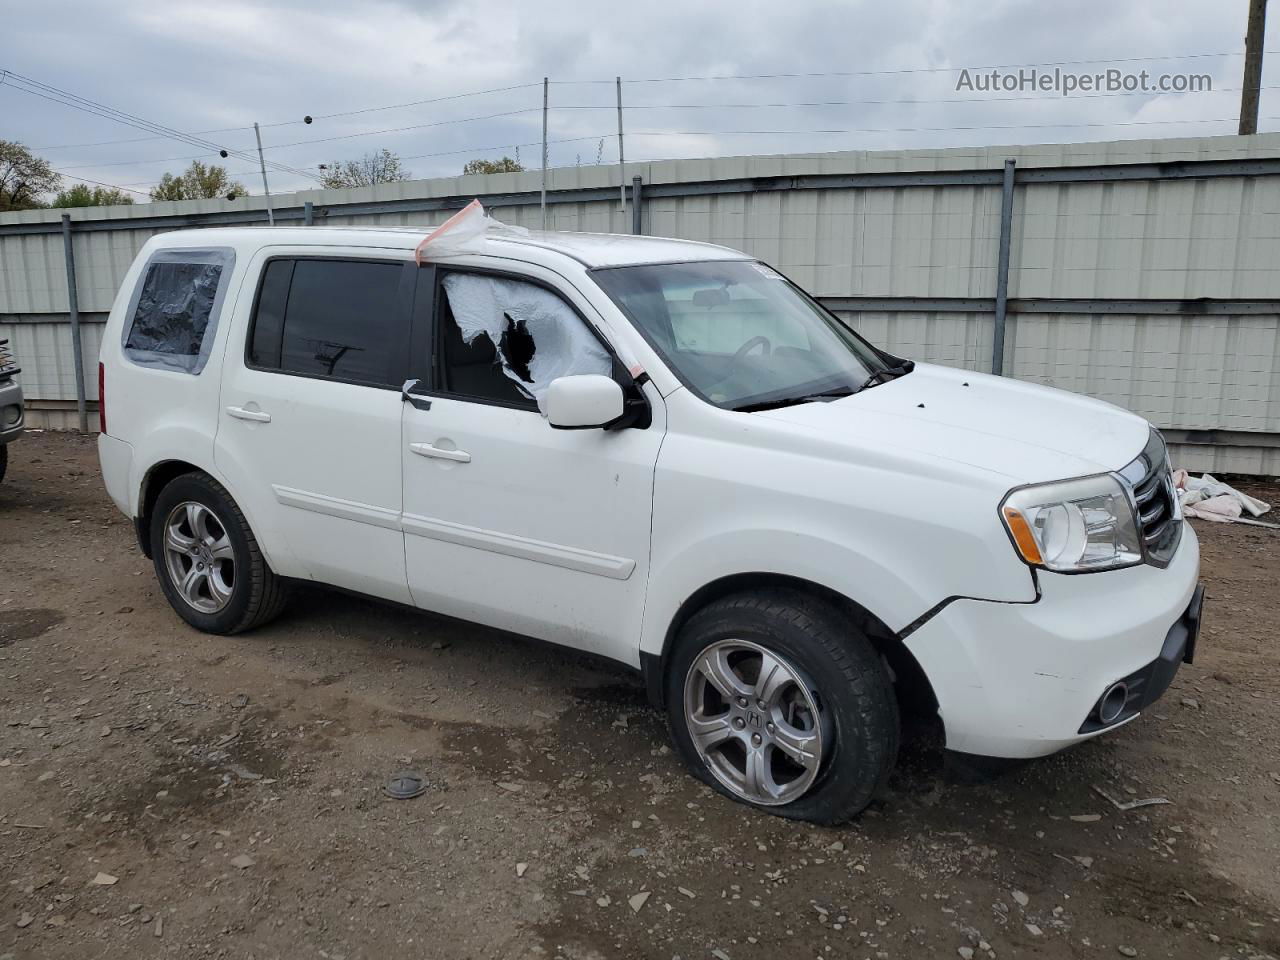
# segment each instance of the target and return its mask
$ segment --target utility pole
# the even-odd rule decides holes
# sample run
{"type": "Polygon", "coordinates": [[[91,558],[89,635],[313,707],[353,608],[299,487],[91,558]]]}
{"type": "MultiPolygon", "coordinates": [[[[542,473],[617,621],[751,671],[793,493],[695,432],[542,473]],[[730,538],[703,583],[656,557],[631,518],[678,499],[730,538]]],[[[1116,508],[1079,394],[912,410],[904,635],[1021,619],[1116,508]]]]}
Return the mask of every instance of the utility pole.
{"type": "Polygon", "coordinates": [[[1263,54],[1267,0],[1250,0],[1245,47],[1244,68],[1238,134],[1247,135],[1256,134],[1263,63],[1263,54]]]}
{"type": "Polygon", "coordinates": [[[623,117],[621,76],[616,78],[617,102],[618,141],[619,157],[620,181],[620,197],[621,211],[624,217],[627,209],[626,198],[626,188],[623,131],[623,117]]]}
{"type": "Polygon", "coordinates": [[[254,127],[260,164],[261,173],[267,206],[267,210],[269,225],[274,226],[274,218],[271,199],[268,182],[259,127],[259,125],[255,120],[254,127]]]}
{"type": "Polygon", "coordinates": [[[543,89],[542,130],[542,151],[540,203],[541,217],[541,227],[544,232],[547,228],[546,192],[547,180],[548,148],[547,140],[548,132],[548,97],[549,79],[544,76],[543,89]]]}

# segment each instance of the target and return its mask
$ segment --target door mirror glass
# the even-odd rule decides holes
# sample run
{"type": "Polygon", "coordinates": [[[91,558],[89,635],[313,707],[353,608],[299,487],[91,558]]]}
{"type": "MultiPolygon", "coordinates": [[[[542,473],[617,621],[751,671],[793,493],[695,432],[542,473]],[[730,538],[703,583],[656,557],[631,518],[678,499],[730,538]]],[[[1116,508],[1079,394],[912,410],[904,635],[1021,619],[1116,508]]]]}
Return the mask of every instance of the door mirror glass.
{"type": "Polygon", "coordinates": [[[551,382],[546,399],[546,414],[551,427],[563,429],[579,429],[604,427],[624,414],[624,395],[621,386],[610,377],[597,374],[562,376],[551,382]]]}

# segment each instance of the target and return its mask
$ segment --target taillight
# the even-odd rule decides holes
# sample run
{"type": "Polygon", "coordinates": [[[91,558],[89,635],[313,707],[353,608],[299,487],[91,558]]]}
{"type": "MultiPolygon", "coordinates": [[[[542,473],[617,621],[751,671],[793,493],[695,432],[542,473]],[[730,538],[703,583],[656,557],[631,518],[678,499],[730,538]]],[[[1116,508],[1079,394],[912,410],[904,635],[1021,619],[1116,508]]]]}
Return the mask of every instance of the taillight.
{"type": "Polygon", "coordinates": [[[98,390],[99,420],[100,432],[105,435],[107,431],[107,426],[105,400],[105,370],[104,365],[101,361],[98,366],[98,390]]]}

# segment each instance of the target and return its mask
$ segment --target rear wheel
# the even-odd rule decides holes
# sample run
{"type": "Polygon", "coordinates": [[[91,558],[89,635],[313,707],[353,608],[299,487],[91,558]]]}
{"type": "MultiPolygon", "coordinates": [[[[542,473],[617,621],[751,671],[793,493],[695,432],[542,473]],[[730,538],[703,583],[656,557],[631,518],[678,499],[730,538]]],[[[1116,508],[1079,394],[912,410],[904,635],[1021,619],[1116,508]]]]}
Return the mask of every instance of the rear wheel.
{"type": "Polygon", "coordinates": [[[286,584],[271,572],[242,513],[225,489],[205,473],[180,475],[162,489],[151,512],[150,533],[153,562],[164,593],[176,612],[192,626],[209,633],[230,634],[252,629],[275,617],[285,605],[286,584]]]}
{"type": "Polygon", "coordinates": [[[897,706],[888,672],[867,638],[831,606],[797,591],[774,591],[722,598],[698,612],[680,630],[666,676],[668,713],[677,747],[695,774],[725,795],[781,816],[827,824],[842,822],[859,813],[882,788],[896,759],[899,731],[897,706]]]}

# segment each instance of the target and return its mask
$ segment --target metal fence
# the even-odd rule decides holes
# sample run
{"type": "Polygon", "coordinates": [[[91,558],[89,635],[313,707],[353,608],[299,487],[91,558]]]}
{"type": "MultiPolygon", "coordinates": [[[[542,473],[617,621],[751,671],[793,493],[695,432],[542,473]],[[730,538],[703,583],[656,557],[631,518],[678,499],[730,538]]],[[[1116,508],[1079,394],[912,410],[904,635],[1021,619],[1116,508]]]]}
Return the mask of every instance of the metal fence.
{"type": "MultiPolygon", "coordinates": [[[[1280,134],[1258,136],[874,153],[865,152],[651,162],[627,165],[626,209],[619,201],[618,168],[589,166],[551,170],[546,199],[551,229],[641,233],[722,243],[757,255],[790,275],[872,340],[902,355],[1064,387],[1132,408],[1167,431],[1180,464],[1196,469],[1280,476],[1280,134]]],[[[101,326],[123,274],[146,238],[162,231],[198,226],[265,223],[266,211],[260,197],[84,209],[0,214],[0,332],[20,355],[34,422],[75,427],[77,389],[67,265],[74,263],[82,378],[92,388],[101,326]]],[[[535,228],[541,224],[539,174],[521,173],[415,181],[354,190],[303,192],[274,198],[277,224],[433,226],[475,196],[506,221],[535,228]]]]}

